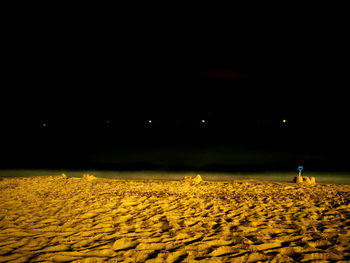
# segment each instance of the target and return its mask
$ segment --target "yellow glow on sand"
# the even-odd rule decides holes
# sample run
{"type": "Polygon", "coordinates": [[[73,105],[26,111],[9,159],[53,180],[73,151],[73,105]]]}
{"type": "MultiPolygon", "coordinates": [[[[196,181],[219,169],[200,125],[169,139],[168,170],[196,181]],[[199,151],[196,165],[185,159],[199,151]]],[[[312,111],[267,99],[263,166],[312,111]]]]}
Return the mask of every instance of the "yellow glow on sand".
{"type": "Polygon", "coordinates": [[[350,185],[336,184],[326,184],[318,185],[308,177],[299,176],[294,187],[291,181],[294,176],[290,176],[290,182],[273,182],[257,180],[245,180],[203,181],[200,175],[193,177],[193,172],[184,173],[181,179],[149,180],[148,173],[140,172],[140,180],[119,180],[96,177],[90,174],[79,174],[79,177],[60,175],[54,176],[33,176],[22,178],[11,177],[0,180],[1,250],[0,262],[8,262],[13,259],[23,262],[37,261],[46,262],[86,262],[87,257],[93,256],[104,262],[118,262],[144,262],[151,257],[158,262],[193,262],[195,257],[203,259],[207,262],[269,262],[287,262],[290,256],[298,262],[317,262],[313,259],[330,259],[330,261],[349,262],[349,229],[349,199],[350,185]],[[316,228],[321,225],[322,230],[314,240],[316,228]],[[236,224],[240,218],[250,218],[242,223],[236,224]],[[317,246],[326,251],[315,251],[312,246],[317,246]],[[306,245],[297,244],[296,240],[304,240],[306,245]],[[231,257],[235,251],[239,251],[238,256],[231,257]],[[320,210],[326,216],[319,215],[320,210]]]}

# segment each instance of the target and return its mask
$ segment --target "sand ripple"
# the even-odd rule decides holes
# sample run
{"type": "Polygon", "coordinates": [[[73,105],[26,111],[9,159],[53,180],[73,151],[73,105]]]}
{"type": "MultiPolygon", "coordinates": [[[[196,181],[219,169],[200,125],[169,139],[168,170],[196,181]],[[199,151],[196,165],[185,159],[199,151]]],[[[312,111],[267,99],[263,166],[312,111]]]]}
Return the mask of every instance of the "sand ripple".
{"type": "Polygon", "coordinates": [[[302,186],[291,183],[277,183],[253,181],[213,182],[204,182],[194,184],[178,181],[129,181],[105,179],[86,180],[78,178],[66,178],[58,176],[8,179],[0,180],[0,262],[121,262],[262,262],[350,262],[350,185],[324,185],[302,186]]]}

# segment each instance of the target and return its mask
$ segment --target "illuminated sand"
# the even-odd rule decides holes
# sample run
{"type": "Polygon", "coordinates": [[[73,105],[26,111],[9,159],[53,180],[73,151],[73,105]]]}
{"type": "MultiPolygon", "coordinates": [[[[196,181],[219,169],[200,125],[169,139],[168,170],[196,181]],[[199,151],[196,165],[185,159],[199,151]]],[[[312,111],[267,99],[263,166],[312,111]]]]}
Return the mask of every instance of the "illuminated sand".
{"type": "Polygon", "coordinates": [[[320,262],[350,262],[350,185],[325,185],[303,186],[291,183],[277,183],[253,181],[219,182],[202,182],[198,185],[179,181],[126,181],[107,179],[90,180],[75,178],[67,179],[59,176],[6,179],[0,180],[0,262],[48,262],[185,262],[310,262],[314,260],[320,262]]]}

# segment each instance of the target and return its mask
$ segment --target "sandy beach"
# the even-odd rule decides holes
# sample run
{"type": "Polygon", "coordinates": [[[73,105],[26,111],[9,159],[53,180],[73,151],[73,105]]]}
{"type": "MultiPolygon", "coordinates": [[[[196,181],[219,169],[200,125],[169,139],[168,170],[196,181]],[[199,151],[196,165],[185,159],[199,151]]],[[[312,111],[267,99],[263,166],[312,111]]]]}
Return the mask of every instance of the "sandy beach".
{"type": "Polygon", "coordinates": [[[300,185],[293,183],[283,183],[247,180],[225,182],[165,181],[157,180],[133,181],[97,178],[86,176],[82,178],[67,178],[63,176],[47,176],[22,178],[0,178],[0,262],[256,262],[350,262],[350,185],[334,185],[328,184],[300,185]]]}

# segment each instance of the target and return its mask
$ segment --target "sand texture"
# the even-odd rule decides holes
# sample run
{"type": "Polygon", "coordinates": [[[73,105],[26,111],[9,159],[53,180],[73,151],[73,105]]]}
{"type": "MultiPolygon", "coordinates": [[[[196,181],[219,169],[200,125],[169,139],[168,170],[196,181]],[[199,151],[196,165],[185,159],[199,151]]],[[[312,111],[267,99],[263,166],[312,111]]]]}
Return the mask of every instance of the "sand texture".
{"type": "Polygon", "coordinates": [[[291,183],[279,183],[252,181],[217,182],[197,181],[127,181],[87,177],[81,178],[58,177],[5,178],[0,181],[0,262],[211,262],[350,262],[350,185],[303,185],[291,183]]]}

